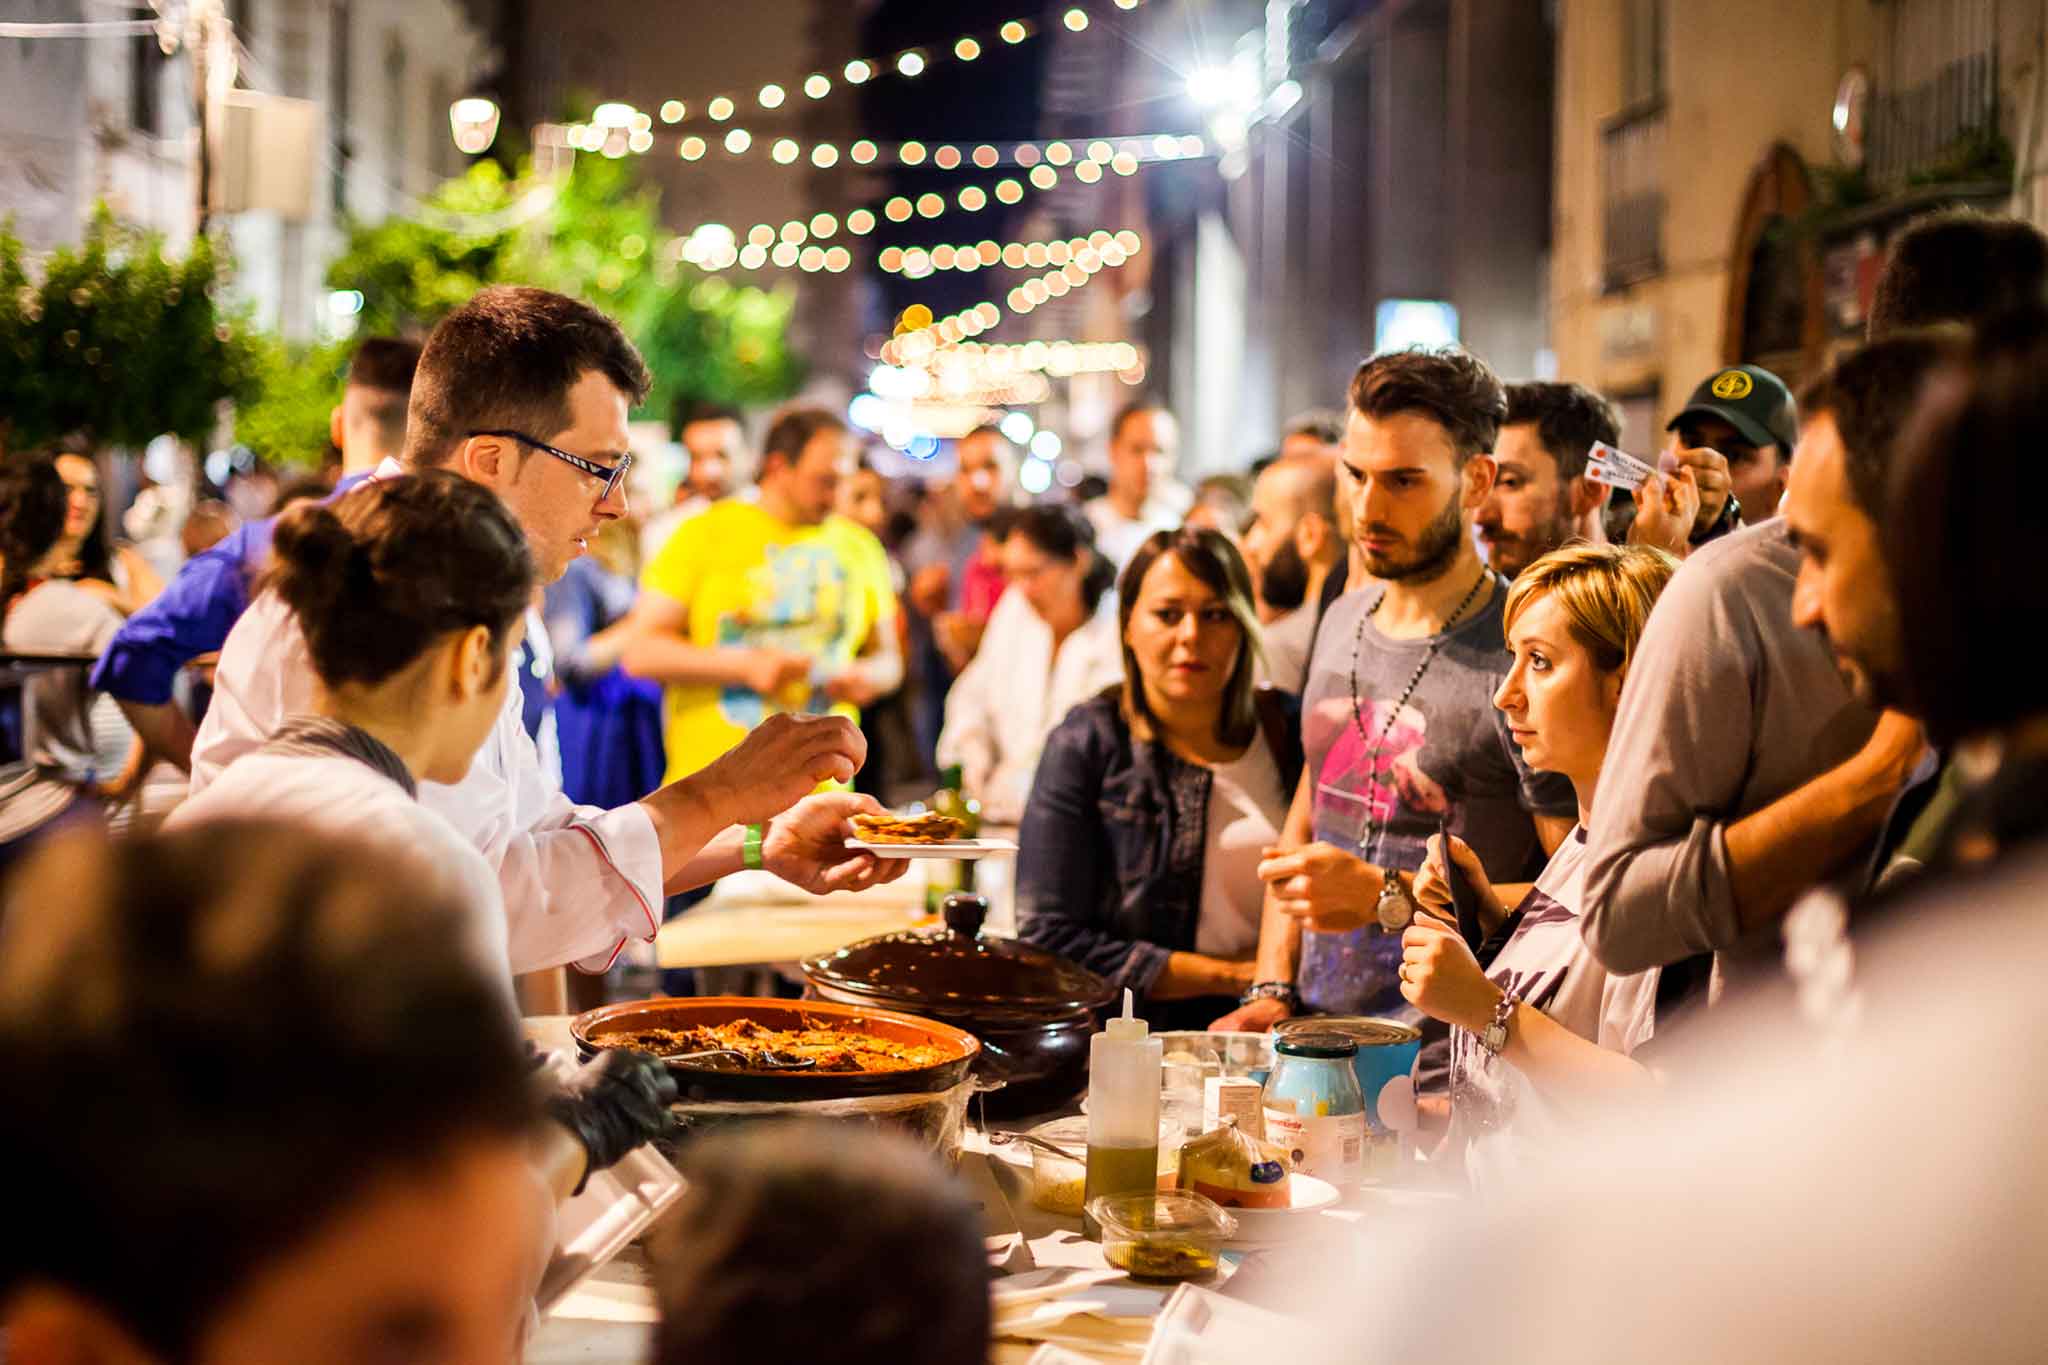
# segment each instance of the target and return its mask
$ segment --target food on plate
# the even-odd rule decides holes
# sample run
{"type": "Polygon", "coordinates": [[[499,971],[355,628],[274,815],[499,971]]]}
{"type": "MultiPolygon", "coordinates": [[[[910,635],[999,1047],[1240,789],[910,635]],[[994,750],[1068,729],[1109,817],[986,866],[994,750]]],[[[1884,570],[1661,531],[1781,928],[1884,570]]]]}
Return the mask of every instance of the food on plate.
{"type": "Polygon", "coordinates": [[[1203,1195],[1223,1207],[1264,1208],[1288,1208],[1291,1203],[1290,1176],[1281,1151],[1254,1139],[1239,1129],[1234,1115],[1224,1117],[1219,1127],[1185,1143],[1181,1148],[1178,1188],[1203,1195]]]}
{"type": "Polygon", "coordinates": [[[966,827],[963,821],[937,812],[929,812],[914,816],[858,814],[850,817],[856,833],[863,840],[874,843],[927,844],[947,842],[961,837],[966,827]]]}
{"type": "Polygon", "coordinates": [[[771,1053],[777,1059],[808,1059],[815,1062],[814,1071],[831,1073],[884,1072],[922,1068],[950,1060],[946,1049],[930,1044],[913,1044],[854,1030],[829,1027],[804,1019],[805,1028],[777,1030],[745,1017],[718,1025],[681,1029],[647,1028],[618,1029],[594,1034],[590,1041],[600,1047],[633,1049],[664,1058],[717,1049],[728,1050],[754,1060],[771,1053]]]}

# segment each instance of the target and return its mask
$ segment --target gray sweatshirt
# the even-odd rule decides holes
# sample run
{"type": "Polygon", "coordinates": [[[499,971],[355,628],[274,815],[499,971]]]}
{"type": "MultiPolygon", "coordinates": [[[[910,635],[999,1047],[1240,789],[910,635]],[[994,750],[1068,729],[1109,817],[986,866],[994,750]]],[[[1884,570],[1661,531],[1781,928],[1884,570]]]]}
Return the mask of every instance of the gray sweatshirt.
{"type": "Polygon", "coordinates": [[[1696,552],[1673,578],[1651,615],[1631,665],[1599,780],[1589,838],[1582,931],[1595,956],[1613,973],[1635,972],[1713,950],[1722,978],[1753,977],[1779,959],[1775,925],[1742,935],[1731,884],[1724,828],[1837,765],[1859,750],[1874,728],[1876,715],[1853,698],[1823,639],[1791,622],[1791,602],[1799,558],[1779,519],[1737,532],[1696,552]]]}

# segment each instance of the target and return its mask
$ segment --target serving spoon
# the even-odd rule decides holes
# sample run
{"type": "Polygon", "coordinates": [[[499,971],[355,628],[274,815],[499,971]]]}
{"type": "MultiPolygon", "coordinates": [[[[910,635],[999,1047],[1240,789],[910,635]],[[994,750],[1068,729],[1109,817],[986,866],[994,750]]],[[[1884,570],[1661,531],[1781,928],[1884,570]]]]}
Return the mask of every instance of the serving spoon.
{"type": "Polygon", "coordinates": [[[665,1061],[673,1063],[686,1063],[708,1058],[728,1058],[748,1070],[789,1071],[814,1069],[817,1063],[815,1058],[787,1056],[765,1050],[757,1056],[747,1054],[734,1049],[711,1049],[697,1052],[666,1057],[665,1061]]]}

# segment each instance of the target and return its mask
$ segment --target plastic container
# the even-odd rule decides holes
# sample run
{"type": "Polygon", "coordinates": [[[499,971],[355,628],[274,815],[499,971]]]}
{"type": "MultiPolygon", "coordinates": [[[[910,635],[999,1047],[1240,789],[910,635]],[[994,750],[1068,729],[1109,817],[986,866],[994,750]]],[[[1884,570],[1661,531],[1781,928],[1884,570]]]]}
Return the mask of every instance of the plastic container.
{"type": "Polygon", "coordinates": [[[1161,1041],[1150,1036],[1148,1023],[1135,1015],[1133,993],[1124,991],[1124,1012],[1090,1040],[1087,1164],[1085,1182],[1084,1229],[1093,1238],[1099,1231],[1086,1211],[1098,1197],[1156,1192],[1159,1164],[1162,1058],[1161,1041]]]}
{"type": "Polygon", "coordinates": [[[1407,1082],[1421,1049],[1420,1030],[1412,1025],[1389,1019],[1362,1016],[1354,1017],[1311,1016],[1282,1022],[1274,1030],[1278,1038],[1311,1034],[1335,1033],[1349,1038],[1358,1046],[1353,1066],[1365,1101],[1368,1124],[1375,1133],[1388,1133],[1390,1125],[1382,1118],[1379,1107],[1381,1094],[1389,1084],[1399,1081],[1398,1091],[1410,1098],[1406,1106],[1412,1109],[1412,1089],[1407,1082]]]}
{"type": "Polygon", "coordinates": [[[1107,1263],[1139,1280],[1176,1281],[1205,1277],[1215,1272],[1222,1245],[1237,1232],[1236,1220],[1208,1198],[1188,1192],[1175,1191],[1132,1195],[1105,1196],[1088,1201],[1087,1214],[1100,1228],[1107,1263]]]}
{"type": "Polygon", "coordinates": [[[1365,1175],[1367,1125],[1363,1097],[1354,1068],[1357,1046],[1349,1037],[1334,1033],[1300,1033],[1277,1040],[1275,1065],[1261,1094],[1265,1140],[1287,1152],[1294,1170],[1307,1173],[1346,1191],[1358,1185],[1365,1175]]]}
{"type": "MultiPolygon", "coordinates": [[[[1032,1173],[1031,1203],[1045,1212],[1074,1217],[1084,1216],[1086,1170],[1085,1160],[1068,1160],[1036,1147],[1029,1147],[1032,1173]]],[[[1084,1115],[1056,1119],[1031,1129],[1033,1135],[1079,1153],[1085,1152],[1090,1120],[1084,1115]]],[[[1179,1151],[1186,1133],[1178,1121],[1162,1118],[1158,1139],[1158,1176],[1160,1188],[1171,1188],[1171,1179],[1178,1171],[1179,1151]]]]}

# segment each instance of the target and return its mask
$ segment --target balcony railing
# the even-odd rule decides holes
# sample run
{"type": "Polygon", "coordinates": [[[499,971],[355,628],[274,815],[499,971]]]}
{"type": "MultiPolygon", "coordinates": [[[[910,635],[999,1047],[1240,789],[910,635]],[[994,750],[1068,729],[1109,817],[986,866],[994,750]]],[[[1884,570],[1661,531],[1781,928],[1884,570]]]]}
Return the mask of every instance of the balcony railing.
{"type": "Polygon", "coordinates": [[[1663,268],[1662,247],[1666,202],[1664,168],[1666,126],[1662,102],[1618,115],[1603,127],[1602,177],[1605,286],[1612,291],[1660,274],[1663,268]]]}
{"type": "Polygon", "coordinates": [[[1948,63],[1935,77],[1909,88],[1873,92],[1867,136],[1867,164],[1871,179],[1894,186],[1917,175],[1938,174],[1946,164],[1967,158],[1966,142],[1974,137],[1990,138],[1998,129],[1997,63],[1995,50],[1985,50],[1948,63]]]}

